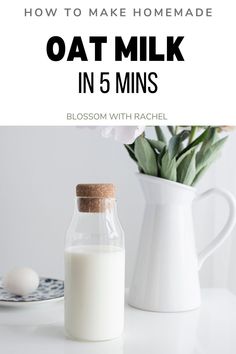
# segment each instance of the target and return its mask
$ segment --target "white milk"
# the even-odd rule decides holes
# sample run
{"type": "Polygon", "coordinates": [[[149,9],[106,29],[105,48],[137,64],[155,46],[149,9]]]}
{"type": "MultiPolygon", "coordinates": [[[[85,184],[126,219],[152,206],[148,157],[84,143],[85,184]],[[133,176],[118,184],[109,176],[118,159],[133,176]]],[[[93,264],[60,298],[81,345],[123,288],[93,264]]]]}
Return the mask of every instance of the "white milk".
{"type": "Polygon", "coordinates": [[[77,246],[75,247],[70,247],[65,250],[65,326],[66,334],[70,337],[76,339],[96,341],[97,340],[108,340],[120,336],[123,330],[124,310],[124,285],[125,253],[123,248],[111,246],[77,246]]]}

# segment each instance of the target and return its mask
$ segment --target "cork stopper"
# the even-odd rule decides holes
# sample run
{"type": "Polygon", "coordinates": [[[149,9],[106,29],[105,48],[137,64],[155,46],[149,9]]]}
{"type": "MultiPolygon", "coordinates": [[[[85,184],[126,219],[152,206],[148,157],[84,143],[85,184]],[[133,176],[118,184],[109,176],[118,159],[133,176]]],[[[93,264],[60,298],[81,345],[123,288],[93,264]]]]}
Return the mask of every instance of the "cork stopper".
{"type": "Polygon", "coordinates": [[[76,187],[76,196],[79,197],[78,204],[78,208],[80,212],[91,212],[89,213],[103,212],[110,209],[114,206],[115,190],[115,186],[112,184],[78,184],[76,187]]]}
{"type": "Polygon", "coordinates": [[[82,197],[101,198],[115,198],[115,186],[112,184],[78,184],[76,187],[76,193],[77,197],[82,197]]]}

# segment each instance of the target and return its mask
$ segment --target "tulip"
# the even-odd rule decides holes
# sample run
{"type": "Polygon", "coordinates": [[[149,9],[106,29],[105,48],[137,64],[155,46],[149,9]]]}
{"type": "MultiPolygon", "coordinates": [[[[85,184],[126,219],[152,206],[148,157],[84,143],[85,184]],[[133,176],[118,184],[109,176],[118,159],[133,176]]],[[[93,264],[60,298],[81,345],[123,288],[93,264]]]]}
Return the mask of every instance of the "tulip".
{"type": "Polygon", "coordinates": [[[133,144],[137,137],[138,137],[143,134],[144,130],[145,130],[145,126],[102,126],[98,127],[89,127],[95,130],[99,131],[102,137],[107,138],[112,138],[117,141],[123,144],[133,144]]]}

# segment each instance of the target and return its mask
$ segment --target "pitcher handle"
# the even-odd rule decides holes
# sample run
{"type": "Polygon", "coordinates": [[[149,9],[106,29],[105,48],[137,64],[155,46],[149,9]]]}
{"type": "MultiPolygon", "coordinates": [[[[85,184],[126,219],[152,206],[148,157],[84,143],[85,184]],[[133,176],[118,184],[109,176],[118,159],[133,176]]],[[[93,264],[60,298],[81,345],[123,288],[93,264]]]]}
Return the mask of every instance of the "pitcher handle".
{"type": "Polygon", "coordinates": [[[222,229],[214,239],[199,253],[198,259],[199,269],[200,269],[203,264],[208,257],[212,254],[213,254],[216,249],[223,244],[223,243],[228,237],[232,231],[236,223],[236,200],[234,196],[228,191],[222,189],[216,188],[212,188],[199,195],[198,194],[197,200],[201,200],[213,194],[217,194],[225,198],[229,206],[229,214],[228,219],[226,223],[222,229]]]}

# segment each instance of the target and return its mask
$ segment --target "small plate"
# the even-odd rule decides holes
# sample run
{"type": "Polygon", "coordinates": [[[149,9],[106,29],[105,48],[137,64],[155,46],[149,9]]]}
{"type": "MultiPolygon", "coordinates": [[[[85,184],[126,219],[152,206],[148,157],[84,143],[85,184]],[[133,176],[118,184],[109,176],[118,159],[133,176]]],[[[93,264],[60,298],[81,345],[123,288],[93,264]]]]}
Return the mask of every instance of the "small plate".
{"type": "Polygon", "coordinates": [[[2,282],[0,279],[0,306],[22,306],[36,304],[49,302],[53,302],[61,300],[64,298],[64,282],[61,280],[41,277],[38,288],[32,293],[28,295],[22,296],[15,295],[10,293],[2,287],[2,282]]]}

